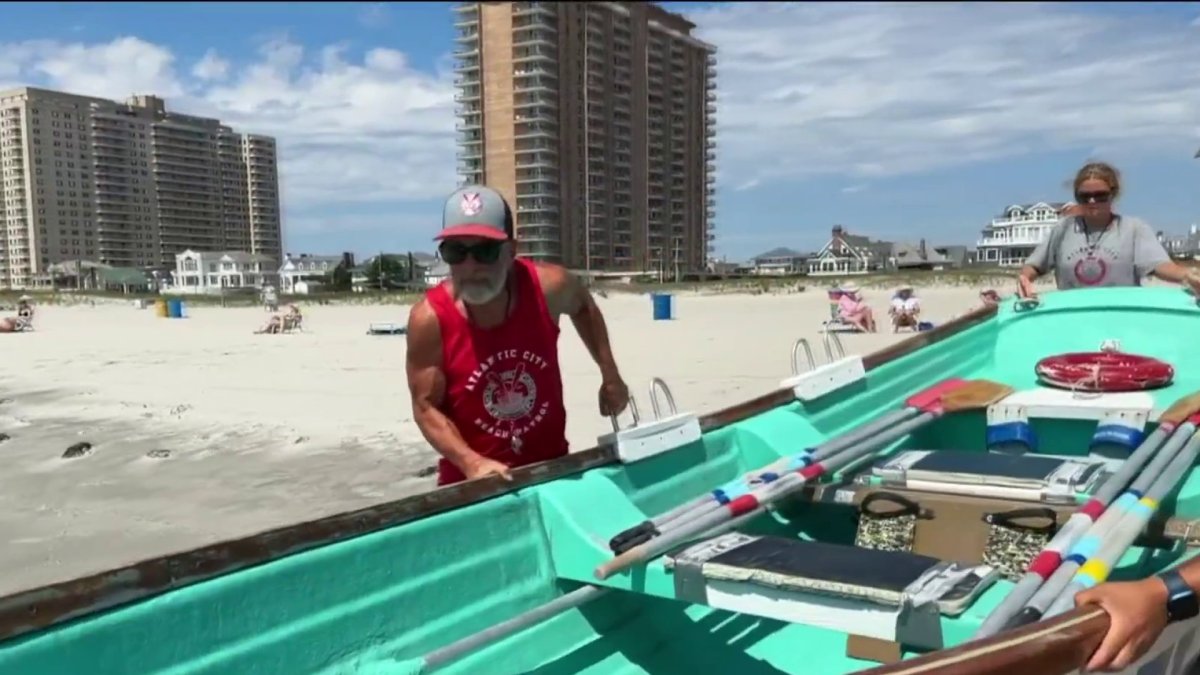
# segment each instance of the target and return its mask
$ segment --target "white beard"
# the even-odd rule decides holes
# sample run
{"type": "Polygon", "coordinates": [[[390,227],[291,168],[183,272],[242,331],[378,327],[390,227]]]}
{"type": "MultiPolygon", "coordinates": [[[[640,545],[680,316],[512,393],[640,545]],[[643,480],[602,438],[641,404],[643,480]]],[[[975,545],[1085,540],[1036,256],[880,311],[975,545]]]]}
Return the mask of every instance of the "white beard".
{"type": "Polygon", "coordinates": [[[483,305],[496,298],[505,289],[505,276],[501,276],[498,280],[490,280],[483,282],[456,284],[457,295],[466,305],[483,305]]]}

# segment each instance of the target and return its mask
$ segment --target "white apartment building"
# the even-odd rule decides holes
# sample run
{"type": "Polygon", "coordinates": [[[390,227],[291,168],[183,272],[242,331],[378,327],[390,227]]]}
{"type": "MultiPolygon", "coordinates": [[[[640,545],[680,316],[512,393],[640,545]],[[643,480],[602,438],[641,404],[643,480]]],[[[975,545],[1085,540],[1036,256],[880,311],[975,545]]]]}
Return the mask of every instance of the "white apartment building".
{"type": "Polygon", "coordinates": [[[189,249],[212,251],[234,249],[281,258],[282,242],[275,140],[268,137],[236,133],[218,120],[168,112],[162,99],[152,96],[135,96],[122,102],[28,87],[0,92],[0,289],[43,286],[50,265],[67,260],[87,260],[115,266],[144,268],[175,265],[175,255],[189,249]]]}
{"type": "Polygon", "coordinates": [[[230,291],[258,289],[267,284],[275,285],[278,277],[276,258],[262,254],[250,253],[242,251],[199,251],[187,250],[175,256],[174,282],[170,289],[171,293],[186,294],[214,294],[230,291]]]}
{"type": "Polygon", "coordinates": [[[1038,244],[1053,228],[1067,210],[1075,205],[1071,202],[1039,202],[1031,204],[1009,206],[1003,213],[982,230],[982,236],[977,242],[977,262],[1009,267],[1022,265],[1038,244]]]}

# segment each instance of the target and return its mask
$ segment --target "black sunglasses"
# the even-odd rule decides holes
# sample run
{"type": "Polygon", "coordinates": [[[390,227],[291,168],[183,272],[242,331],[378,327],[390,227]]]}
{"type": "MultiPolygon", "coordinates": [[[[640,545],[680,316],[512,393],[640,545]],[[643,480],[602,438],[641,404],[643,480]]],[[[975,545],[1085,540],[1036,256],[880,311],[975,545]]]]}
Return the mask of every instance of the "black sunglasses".
{"type": "Polygon", "coordinates": [[[445,240],[439,244],[439,251],[441,259],[448,264],[453,265],[461,264],[470,256],[477,262],[481,264],[492,264],[498,260],[504,241],[490,241],[469,245],[457,241],[445,240]]]}
{"type": "Polygon", "coordinates": [[[1081,204],[1090,203],[1106,203],[1110,201],[1111,196],[1111,192],[1107,191],[1099,191],[1097,192],[1081,192],[1076,194],[1077,202],[1081,204]]]}

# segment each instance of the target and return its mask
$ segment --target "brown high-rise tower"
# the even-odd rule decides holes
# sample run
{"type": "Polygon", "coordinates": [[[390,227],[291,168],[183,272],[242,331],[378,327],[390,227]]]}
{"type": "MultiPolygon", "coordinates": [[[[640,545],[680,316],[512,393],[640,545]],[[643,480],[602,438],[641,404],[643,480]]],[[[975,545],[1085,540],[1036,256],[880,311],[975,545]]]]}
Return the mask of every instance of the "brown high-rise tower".
{"type": "Polygon", "coordinates": [[[484,183],[500,191],[515,207],[520,252],[525,256],[556,262],[578,271],[657,271],[669,276],[705,268],[713,237],[714,184],[715,48],[688,35],[695,25],[652,4],[632,2],[464,2],[455,8],[459,135],[458,170],[465,183],[484,183]]]}

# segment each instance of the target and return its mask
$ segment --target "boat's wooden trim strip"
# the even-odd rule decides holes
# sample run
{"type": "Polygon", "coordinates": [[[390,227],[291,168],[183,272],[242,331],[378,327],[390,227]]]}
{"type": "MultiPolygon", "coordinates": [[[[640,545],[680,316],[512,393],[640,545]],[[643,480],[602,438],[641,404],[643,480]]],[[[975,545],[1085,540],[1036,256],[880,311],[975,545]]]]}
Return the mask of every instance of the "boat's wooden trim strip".
{"type": "MultiPolygon", "coordinates": [[[[479,502],[524,488],[617,462],[612,446],[603,446],[572,453],[565,457],[513,470],[513,482],[492,478],[470,481],[351,512],[337,514],[191,550],[150,559],[124,567],[0,597],[0,640],[6,639],[239,570],[308,549],[315,548],[479,502]]],[[[997,312],[994,307],[984,307],[863,358],[867,371],[952,336],[991,318],[997,312]]],[[[781,389],[700,418],[705,432],[735,423],[793,401],[792,391],[781,389]]]]}
{"type": "Polygon", "coordinates": [[[1015,672],[1024,675],[1062,675],[1076,671],[1085,664],[1108,630],[1109,618],[1103,610],[1096,607],[1076,609],[1053,618],[999,634],[989,638],[942,650],[890,665],[862,671],[858,675],[1010,675],[1015,672]]]}

